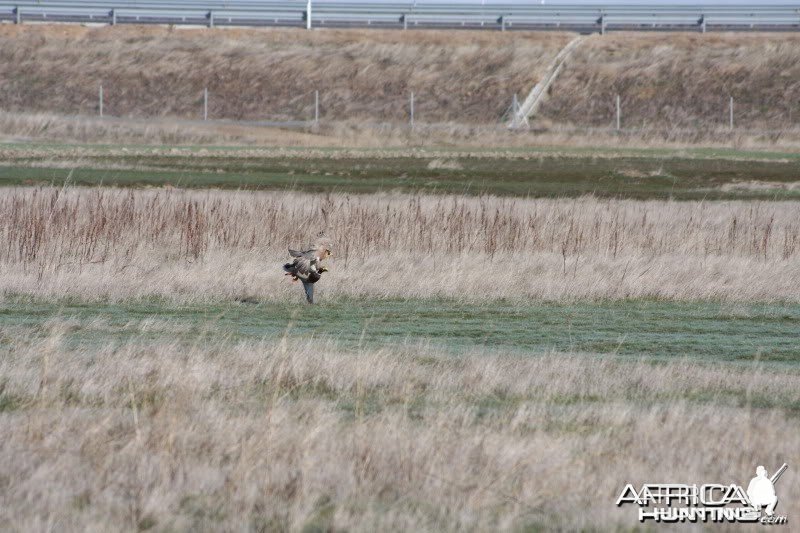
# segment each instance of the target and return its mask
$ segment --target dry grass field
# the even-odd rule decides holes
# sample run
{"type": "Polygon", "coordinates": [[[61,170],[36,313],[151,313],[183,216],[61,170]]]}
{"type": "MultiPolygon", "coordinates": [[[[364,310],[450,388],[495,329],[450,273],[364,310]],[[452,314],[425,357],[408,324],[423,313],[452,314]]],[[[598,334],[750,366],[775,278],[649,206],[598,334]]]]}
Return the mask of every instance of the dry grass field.
{"type": "Polygon", "coordinates": [[[204,190],[87,188],[68,186],[0,188],[0,434],[0,519],[10,531],[193,530],[304,531],[377,530],[480,531],[632,529],[638,524],[634,509],[613,506],[627,482],[747,483],[756,464],[793,465],[781,481],[779,512],[793,518],[800,511],[797,475],[800,393],[795,330],[800,312],[800,206],[795,202],[699,202],[607,200],[589,197],[556,200],[411,194],[366,195],[204,190]],[[279,269],[289,244],[302,244],[322,228],[335,242],[331,271],[319,284],[320,305],[309,309],[279,269]],[[609,302],[589,309],[595,318],[580,319],[592,301],[609,302]]]}
{"type": "Polygon", "coordinates": [[[0,282],[1,293],[45,298],[120,299],[158,297],[184,302],[252,297],[283,300],[293,293],[277,266],[285,258],[287,246],[307,243],[310,236],[323,229],[336,243],[331,277],[336,281],[325,287],[326,297],[387,298],[441,297],[470,301],[505,298],[558,300],[652,298],[672,300],[787,301],[800,303],[800,205],[795,202],[641,202],[587,198],[555,200],[389,194],[365,195],[216,191],[91,189],[45,187],[0,190],[0,262],[4,273],[0,282]]]}
{"type": "Polygon", "coordinates": [[[284,130],[231,123],[190,123],[167,119],[114,119],[86,116],[67,116],[50,113],[18,113],[0,112],[0,139],[12,143],[22,140],[53,141],[73,143],[121,143],[171,145],[232,145],[309,146],[343,145],[341,141],[337,141],[325,135],[314,135],[309,132],[284,130]]]}
{"type": "MultiPolygon", "coordinates": [[[[756,466],[790,465],[777,487],[779,512],[793,524],[800,514],[800,158],[797,35],[613,35],[587,37],[556,81],[532,132],[512,133],[497,126],[514,93],[527,94],[570,33],[192,29],[3,24],[0,32],[0,529],[14,531],[642,531],[636,508],[613,505],[626,483],[748,484],[756,466]],[[282,271],[288,248],[309,245],[322,230],[334,248],[312,306],[282,271]],[[322,124],[290,131],[235,120],[312,118],[314,89],[322,90],[322,124]],[[624,126],[661,130],[598,133],[583,126],[608,127],[615,93],[622,95],[624,126]],[[760,134],[724,131],[727,95],[737,98],[737,126],[778,130],[760,134]],[[418,125],[406,127],[408,92],[415,91],[418,125]],[[203,87],[210,88],[210,117],[233,120],[201,121],[203,87]],[[95,116],[99,83],[105,89],[105,120],[95,116]]],[[[719,523],[714,530],[750,530],[745,526],[719,523]]],[[[681,524],[680,529],[703,530],[711,525],[681,524]]]]}
{"type": "Polygon", "coordinates": [[[427,348],[347,351],[322,340],[237,343],[210,336],[189,345],[151,338],[152,321],[141,320],[131,341],[90,348],[69,346],[69,332],[76,325],[58,320],[48,323],[41,341],[7,331],[0,334],[0,521],[10,531],[174,531],[408,531],[631,530],[638,524],[634,508],[613,505],[626,482],[710,482],[747,484],[757,463],[772,469],[786,460],[792,465],[778,486],[780,512],[792,520],[800,511],[796,466],[800,444],[800,374],[795,370],[771,370],[758,364],[743,368],[678,361],[664,364],[560,353],[518,355],[474,352],[450,356],[427,348]]]}
{"type": "Polygon", "coordinates": [[[7,143],[31,142],[83,143],[184,146],[251,146],[271,148],[277,147],[400,148],[420,148],[497,149],[543,147],[586,148],[722,148],[740,150],[770,150],[797,151],[800,147],[800,126],[788,125],[783,130],[762,132],[742,131],[731,132],[725,127],[714,126],[697,130],[671,129],[632,130],[619,132],[554,126],[528,131],[511,131],[501,123],[478,125],[450,122],[416,125],[412,131],[406,122],[365,123],[358,121],[323,121],[317,126],[288,128],[223,120],[217,121],[181,120],[169,117],[135,118],[118,118],[61,114],[46,112],[0,112],[0,141],[7,143]]]}

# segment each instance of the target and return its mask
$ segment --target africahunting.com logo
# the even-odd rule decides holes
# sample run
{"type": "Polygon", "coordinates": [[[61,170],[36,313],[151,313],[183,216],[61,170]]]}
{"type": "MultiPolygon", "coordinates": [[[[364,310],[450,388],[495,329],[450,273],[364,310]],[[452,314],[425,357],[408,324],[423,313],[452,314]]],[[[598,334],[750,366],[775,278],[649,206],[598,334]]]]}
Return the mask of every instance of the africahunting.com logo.
{"type": "Polygon", "coordinates": [[[767,470],[761,465],[756,468],[756,476],[750,482],[746,491],[736,484],[706,484],[702,485],[670,484],[643,484],[638,492],[632,484],[626,485],[616,502],[617,506],[628,504],[639,505],[638,514],[640,522],[652,521],[669,523],[684,522],[759,522],[763,524],[787,524],[787,516],[775,516],[775,510],[778,500],[774,485],[788,467],[785,462],[771,477],[767,477],[767,470]]]}

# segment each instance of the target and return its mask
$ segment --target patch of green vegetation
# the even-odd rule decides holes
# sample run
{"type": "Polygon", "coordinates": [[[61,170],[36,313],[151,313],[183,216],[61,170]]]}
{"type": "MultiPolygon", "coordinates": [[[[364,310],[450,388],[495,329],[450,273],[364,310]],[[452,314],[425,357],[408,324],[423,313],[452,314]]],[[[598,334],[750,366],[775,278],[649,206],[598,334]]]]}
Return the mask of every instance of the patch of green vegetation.
{"type": "MultiPolygon", "coordinates": [[[[319,305],[296,308],[296,302],[270,302],[254,305],[231,303],[176,305],[155,301],[108,304],[67,302],[39,302],[6,300],[0,307],[0,329],[13,327],[30,339],[49,336],[50,328],[44,325],[55,318],[69,319],[71,326],[64,336],[65,344],[75,346],[103,345],[173,339],[190,346],[199,343],[212,344],[220,339],[228,341],[291,338],[330,338],[346,349],[360,346],[389,347],[414,352],[422,343],[460,354],[473,348],[537,354],[555,351],[604,354],[669,360],[682,357],[739,364],[800,364],[800,339],[796,334],[800,316],[800,304],[766,303],[738,304],[733,312],[728,304],[713,302],[673,302],[645,300],[565,303],[532,302],[528,303],[492,302],[473,304],[442,300],[322,300],[319,305]]],[[[328,385],[324,383],[306,384],[284,383],[279,394],[321,394],[328,385]]],[[[146,405],[158,405],[159,398],[146,398],[146,391],[136,391],[146,405]]]]}
{"type": "Polygon", "coordinates": [[[422,154],[370,157],[368,151],[353,155],[333,151],[329,156],[298,157],[290,153],[284,156],[254,157],[176,150],[175,154],[82,154],[71,168],[69,155],[27,154],[0,168],[0,185],[63,184],[69,175],[69,183],[80,185],[106,185],[128,187],[158,187],[166,185],[189,188],[268,189],[320,192],[336,191],[358,193],[392,191],[544,197],[573,197],[590,194],[602,197],[695,199],[800,199],[800,188],[783,186],[797,181],[800,174],[800,157],[795,154],[752,154],[726,151],[618,152],[589,151],[573,151],[566,154],[546,151],[507,151],[507,157],[470,157],[459,152],[441,162],[441,150],[427,157],[422,154]]]}
{"type": "Polygon", "coordinates": [[[90,491],[84,490],[72,498],[72,505],[78,510],[84,510],[88,508],[91,504],[92,500],[90,491]]]}
{"type": "Polygon", "coordinates": [[[195,524],[207,526],[209,522],[214,523],[222,522],[227,517],[222,502],[225,495],[217,494],[190,494],[185,496],[180,500],[179,507],[180,513],[187,515],[195,524]]]}
{"type": "Polygon", "coordinates": [[[333,519],[336,508],[335,503],[329,497],[325,496],[317,501],[314,508],[306,522],[301,529],[301,533],[325,533],[334,530],[333,525],[333,519]]]}
{"type": "Polygon", "coordinates": [[[0,380],[0,413],[15,411],[23,407],[24,402],[24,398],[8,391],[7,388],[7,380],[5,379],[0,380]]]}
{"type": "Polygon", "coordinates": [[[511,411],[515,410],[524,402],[530,398],[526,395],[511,395],[504,391],[495,391],[495,393],[465,399],[470,403],[476,407],[476,417],[479,419],[496,416],[498,412],[511,411]]]}
{"type": "Polygon", "coordinates": [[[137,523],[137,529],[140,531],[147,531],[155,527],[157,523],[156,519],[152,515],[148,514],[140,519],[137,523]]]}
{"type": "Polygon", "coordinates": [[[14,411],[20,408],[22,402],[20,398],[12,394],[0,392],[0,413],[14,411]]]}

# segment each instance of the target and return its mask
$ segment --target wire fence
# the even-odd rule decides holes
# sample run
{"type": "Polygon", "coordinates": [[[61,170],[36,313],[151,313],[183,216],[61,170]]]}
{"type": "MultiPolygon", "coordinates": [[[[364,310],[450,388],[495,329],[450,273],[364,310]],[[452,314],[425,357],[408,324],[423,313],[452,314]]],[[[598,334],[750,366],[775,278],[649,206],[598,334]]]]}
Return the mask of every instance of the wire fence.
{"type": "MultiPolygon", "coordinates": [[[[619,94],[593,107],[600,112],[585,117],[585,122],[560,121],[545,113],[532,117],[524,127],[516,127],[511,113],[518,98],[513,94],[503,112],[478,120],[449,115],[443,119],[434,106],[432,116],[426,116],[425,110],[433,109],[425,103],[425,94],[411,90],[405,99],[393,98],[381,104],[373,102],[360,107],[358,112],[351,114],[337,110],[329,112],[324,91],[308,90],[294,96],[283,111],[275,102],[271,107],[276,113],[237,113],[229,117],[215,104],[215,94],[206,87],[197,91],[195,113],[171,113],[157,102],[133,104],[128,100],[125,113],[115,113],[115,92],[98,83],[95,102],[80,101],[70,109],[42,106],[31,109],[16,107],[5,110],[18,113],[54,113],[67,118],[94,118],[112,122],[146,123],[156,118],[188,125],[238,124],[243,126],[308,130],[336,124],[347,124],[375,130],[405,130],[422,134],[439,131],[462,132],[474,134],[481,132],[505,132],[513,129],[517,133],[561,133],[566,135],[616,134],[631,137],[639,136],[684,137],[735,134],[766,136],[797,135],[800,129],[800,102],[767,102],[749,98],[741,105],[733,96],[721,96],[715,116],[697,115],[695,109],[674,107],[673,111],[681,119],[665,123],[654,118],[626,112],[626,99],[619,94]],[[773,120],[777,113],[781,120],[773,120]]],[[[495,109],[503,109],[503,103],[499,102],[495,109]]]]}
{"type": "MultiPolygon", "coordinates": [[[[758,134],[774,134],[798,128],[800,124],[793,122],[800,117],[800,102],[763,101],[756,99],[745,99],[746,104],[741,104],[732,96],[720,96],[716,121],[705,116],[693,116],[694,110],[675,106],[671,111],[685,116],[681,123],[659,124],[657,120],[629,115],[624,110],[625,100],[617,93],[611,101],[595,107],[603,111],[597,116],[588,116],[586,123],[571,123],[561,128],[593,132],[619,131],[631,134],[639,132],[667,131],[684,134],[713,130],[745,131],[758,134]],[[753,115],[764,117],[775,114],[776,109],[783,117],[778,126],[770,127],[765,123],[768,119],[753,119],[753,115]]],[[[292,111],[250,119],[209,114],[209,90],[205,87],[202,92],[202,111],[198,108],[198,118],[224,120],[257,126],[299,128],[319,125],[321,121],[353,121],[382,126],[389,124],[397,126],[405,124],[410,128],[426,126],[431,127],[446,127],[445,124],[454,123],[499,129],[513,126],[510,112],[519,98],[513,94],[505,112],[482,121],[449,120],[443,121],[436,117],[429,121],[420,110],[420,92],[410,91],[406,100],[392,99],[393,109],[401,108],[401,118],[395,110],[393,120],[387,120],[386,116],[365,116],[363,112],[353,116],[327,114],[320,90],[307,91],[297,96],[307,102],[300,107],[301,116],[287,117],[292,111]]],[[[97,111],[103,117],[104,101],[104,90],[101,84],[98,91],[97,111]]],[[[536,116],[532,116],[531,124],[523,129],[535,131],[543,126],[536,124],[536,116]]],[[[552,126],[552,119],[544,115],[546,122],[552,126]]],[[[298,109],[295,101],[291,107],[298,109]]]]}

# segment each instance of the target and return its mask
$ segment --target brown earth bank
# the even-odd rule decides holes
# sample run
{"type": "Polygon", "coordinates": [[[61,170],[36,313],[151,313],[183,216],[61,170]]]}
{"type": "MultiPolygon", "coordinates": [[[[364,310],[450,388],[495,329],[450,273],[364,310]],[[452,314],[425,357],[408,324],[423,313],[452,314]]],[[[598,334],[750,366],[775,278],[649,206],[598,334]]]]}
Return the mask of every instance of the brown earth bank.
{"type": "Polygon", "coordinates": [[[0,107],[7,110],[44,110],[65,113],[96,113],[100,83],[105,88],[105,112],[110,115],[202,117],[204,87],[209,89],[209,115],[216,118],[243,119],[273,118],[281,120],[313,118],[315,89],[320,91],[323,118],[405,120],[411,90],[417,94],[416,113],[427,120],[497,121],[510,104],[514,92],[527,91],[542,74],[549,61],[572,36],[564,33],[503,35],[480,32],[417,32],[341,30],[307,32],[295,30],[242,30],[173,29],[161,27],[94,27],[38,25],[0,28],[0,107]]]}
{"type": "MultiPolygon", "coordinates": [[[[202,118],[203,88],[208,87],[210,118],[298,120],[314,117],[314,91],[319,89],[322,120],[405,121],[408,117],[410,92],[415,92],[415,112],[418,122],[452,122],[466,124],[497,124],[516,93],[522,98],[543,75],[555,55],[575,35],[567,33],[424,31],[253,29],[176,29],[165,27],[85,27],[74,25],[0,25],[0,108],[6,111],[44,111],[71,114],[97,114],[99,85],[104,85],[105,113],[113,116],[202,118]]],[[[736,127],[785,129],[800,119],[800,36],[792,34],[615,34],[585,37],[557,79],[535,125],[609,126],[613,123],[615,94],[621,95],[623,127],[714,128],[727,125],[729,96],[734,96],[736,127]]]]}
{"type": "Polygon", "coordinates": [[[653,126],[694,128],[725,126],[729,120],[729,98],[734,98],[734,121],[736,128],[781,129],[800,122],[800,35],[794,34],[634,34],[628,33],[591,38],[583,42],[553,87],[551,98],[541,109],[545,117],[560,122],[609,126],[615,118],[615,95],[620,94],[623,127],[653,126]]]}

